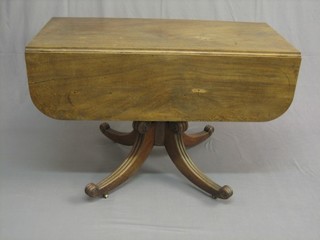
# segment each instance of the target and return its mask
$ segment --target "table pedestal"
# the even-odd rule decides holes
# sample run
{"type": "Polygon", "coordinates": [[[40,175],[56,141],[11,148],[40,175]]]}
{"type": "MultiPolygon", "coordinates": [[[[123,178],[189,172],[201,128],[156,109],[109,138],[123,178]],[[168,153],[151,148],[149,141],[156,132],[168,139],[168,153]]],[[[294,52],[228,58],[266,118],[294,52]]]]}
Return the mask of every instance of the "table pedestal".
{"type": "Polygon", "coordinates": [[[132,149],[128,156],[120,166],[110,175],[96,184],[90,183],[86,186],[85,191],[90,197],[107,196],[109,192],[124,182],[138,170],[146,159],[154,146],[164,146],[173,162],[182,174],[187,177],[190,181],[209,194],[214,198],[228,199],[233,193],[232,189],[226,185],[222,187],[211,180],[200,171],[194,164],[186,152],[186,147],[191,147],[196,145],[208,138],[212,134],[214,130],[212,126],[207,125],[202,132],[194,134],[185,134],[188,127],[188,122],[141,122],[135,121],[133,124],[133,131],[129,133],[124,133],[116,131],[110,128],[109,124],[104,123],[99,126],[103,134],[115,142],[125,145],[133,145],[132,149]]]}

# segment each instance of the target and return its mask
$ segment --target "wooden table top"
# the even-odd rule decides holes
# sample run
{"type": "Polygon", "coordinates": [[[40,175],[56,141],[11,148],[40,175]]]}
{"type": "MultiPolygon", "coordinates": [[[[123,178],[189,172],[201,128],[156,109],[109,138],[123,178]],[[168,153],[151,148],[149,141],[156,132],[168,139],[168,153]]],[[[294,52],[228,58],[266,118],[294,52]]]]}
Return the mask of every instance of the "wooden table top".
{"type": "Polygon", "coordinates": [[[264,23],[248,23],[188,20],[136,19],[95,18],[53,18],[26,47],[26,60],[30,93],[34,104],[44,113],[51,117],[59,119],[112,120],[175,121],[264,121],[276,118],[286,110],[292,101],[301,60],[300,53],[269,26],[264,23]]]}
{"type": "Polygon", "coordinates": [[[115,50],[156,50],[185,51],[220,52],[260,53],[299,54],[297,50],[289,44],[269,26],[264,23],[253,23],[191,20],[138,19],[82,18],[53,18],[50,22],[29,44],[26,48],[47,49],[59,49],[115,50]]]}

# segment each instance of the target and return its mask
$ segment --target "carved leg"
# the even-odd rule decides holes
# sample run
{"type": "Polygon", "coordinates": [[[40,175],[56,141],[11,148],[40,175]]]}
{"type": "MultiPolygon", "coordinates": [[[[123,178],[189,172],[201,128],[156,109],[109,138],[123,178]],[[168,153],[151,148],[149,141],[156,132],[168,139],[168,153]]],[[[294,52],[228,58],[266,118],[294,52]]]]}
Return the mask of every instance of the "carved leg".
{"type": "Polygon", "coordinates": [[[104,196],[108,194],[108,192],[112,190],[124,182],[138,170],[149,154],[154,144],[155,127],[154,124],[149,123],[145,122],[134,122],[133,126],[136,132],[137,130],[137,137],[132,149],[129,155],[121,165],[108,177],[96,184],[92,183],[88,184],[85,189],[86,194],[91,197],[104,196]]]}
{"type": "Polygon", "coordinates": [[[192,147],[202,142],[211,136],[214,131],[214,129],[212,126],[208,125],[207,125],[202,132],[197,133],[193,134],[189,134],[183,133],[183,140],[185,147],[190,148],[188,147],[192,147]]]}
{"type": "Polygon", "coordinates": [[[110,128],[110,125],[107,123],[103,123],[100,125],[100,129],[103,134],[114,142],[119,143],[123,145],[132,146],[134,143],[138,134],[139,133],[135,130],[131,131],[133,132],[127,133],[119,132],[110,128]]]}
{"type": "Polygon", "coordinates": [[[201,189],[210,194],[215,198],[228,199],[233,193],[232,189],[228,186],[224,186],[222,187],[215,183],[203,174],[194,164],[188,155],[185,148],[183,141],[183,133],[187,128],[187,122],[169,122],[166,128],[165,143],[165,147],[170,157],[180,172],[201,189]]]}

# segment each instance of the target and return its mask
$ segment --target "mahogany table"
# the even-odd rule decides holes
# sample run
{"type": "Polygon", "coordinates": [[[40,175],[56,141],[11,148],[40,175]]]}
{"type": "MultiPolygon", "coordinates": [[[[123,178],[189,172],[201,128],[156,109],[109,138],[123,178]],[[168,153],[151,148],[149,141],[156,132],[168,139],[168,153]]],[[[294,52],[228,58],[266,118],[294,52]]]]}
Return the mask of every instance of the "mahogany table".
{"type": "Polygon", "coordinates": [[[133,132],[125,133],[112,130],[106,122],[100,125],[101,132],[116,143],[133,146],[127,158],[111,175],[96,184],[91,183],[86,186],[85,191],[91,197],[104,196],[129,178],[143,163],[154,146],[164,146],[175,165],[190,181],[215,198],[227,199],[233,194],[232,189],[228,186],[219,186],[203,174],[192,162],[186,151],[186,147],[191,147],[207,139],[213,133],[213,127],[207,126],[199,134],[186,134],[187,121],[266,121],[274,119],[286,111],[292,101],[301,60],[300,53],[269,26],[264,23],[252,23],[184,20],[139,19],[93,18],[53,18],[27,46],[25,52],[30,94],[35,105],[43,113],[53,118],[71,120],[133,120],[133,132]]]}

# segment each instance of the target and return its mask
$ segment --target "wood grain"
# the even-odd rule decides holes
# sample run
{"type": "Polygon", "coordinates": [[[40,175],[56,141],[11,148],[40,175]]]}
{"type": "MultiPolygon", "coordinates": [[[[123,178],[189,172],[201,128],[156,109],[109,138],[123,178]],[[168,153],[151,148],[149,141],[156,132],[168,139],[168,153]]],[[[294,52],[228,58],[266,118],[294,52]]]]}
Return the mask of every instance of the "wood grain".
{"type": "Polygon", "coordinates": [[[30,93],[33,101],[40,111],[51,117],[58,119],[102,120],[173,121],[267,121],[280,116],[289,106],[293,97],[300,64],[300,53],[266,24],[256,23],[239,23],[207,21],[134,19],[100,19],[58,18],[50,21],[45,27],[26,48],[26,60],[30,93]]]}

